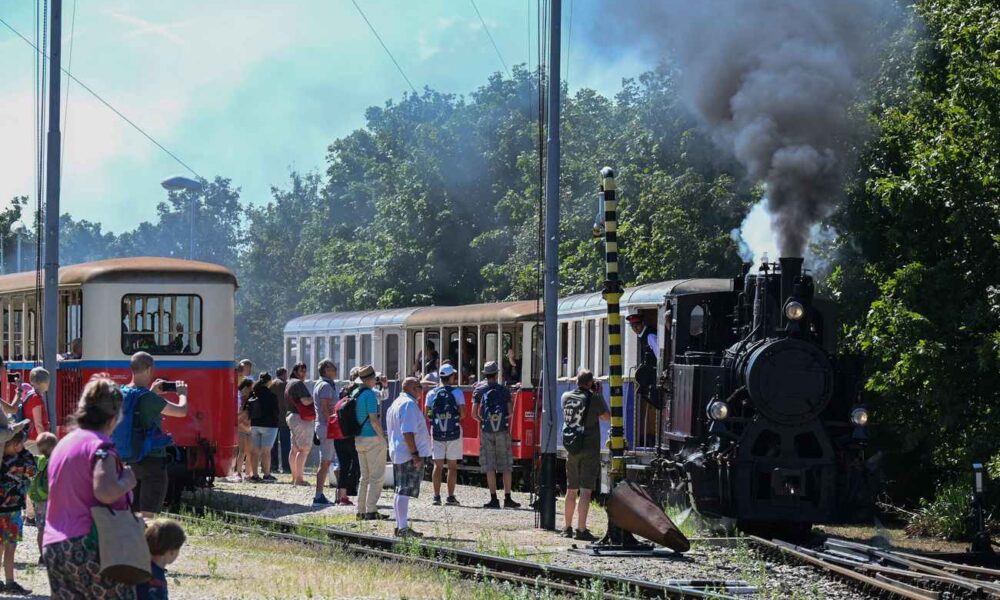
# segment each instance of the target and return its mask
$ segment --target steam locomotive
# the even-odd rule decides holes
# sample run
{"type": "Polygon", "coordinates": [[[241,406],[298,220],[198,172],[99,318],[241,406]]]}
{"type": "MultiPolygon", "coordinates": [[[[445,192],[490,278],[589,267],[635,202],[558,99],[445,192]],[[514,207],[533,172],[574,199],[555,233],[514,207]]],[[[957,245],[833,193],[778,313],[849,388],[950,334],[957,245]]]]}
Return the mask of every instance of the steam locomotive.
{"type": "Polygon", "coordinates": [[[859,520],[872,504],[875,474],[866,456],[868,408],[860,402],[860,358],[836,354],[834,305],[815,296],[813,277],[802,271],[802,258],[783,258],[773,264],[765,257],[755,274],[747,263],[727,290],[675,294],[667,298],[667,314],[661,327],[666,341],[657,369],[636,372],[639,395],[655,398],[662,407],[659,454],[651,463],[654,491],[683,493],[700,514],[734,519],[746,527],[762,524],[807,528],[813,523],[859,520]]]}

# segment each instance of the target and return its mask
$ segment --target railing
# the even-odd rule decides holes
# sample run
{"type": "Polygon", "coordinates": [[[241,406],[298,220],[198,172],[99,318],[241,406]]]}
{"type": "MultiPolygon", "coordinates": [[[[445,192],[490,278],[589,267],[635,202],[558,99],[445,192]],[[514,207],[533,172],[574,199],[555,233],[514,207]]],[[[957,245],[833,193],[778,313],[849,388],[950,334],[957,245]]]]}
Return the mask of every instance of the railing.
{"type": "Polygon", "coordinates": [[[56,423],[60,428],[65,427],[68,418],[76,411],[79,399],[81,395],[84,383],[81,368],[73,366],[71,361],[60,363],[57,372],[57,396],[58,402],[56,423]]]}

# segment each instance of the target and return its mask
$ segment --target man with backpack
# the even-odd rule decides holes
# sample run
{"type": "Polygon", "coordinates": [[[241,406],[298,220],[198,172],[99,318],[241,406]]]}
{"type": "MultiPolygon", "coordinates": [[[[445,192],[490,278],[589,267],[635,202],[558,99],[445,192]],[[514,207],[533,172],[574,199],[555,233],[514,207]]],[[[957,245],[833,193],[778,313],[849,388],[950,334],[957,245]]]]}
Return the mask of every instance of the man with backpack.
{"type": "MultiPolygon", "coordinates": [[[[373,388],[376,381],[376,372],[372,366],[368,365],[361,368],[356,383],[361,384],[352,392],[351,397],[355,402],[355,422],[361,427],[354,437],[360,468],[360,476],[357,505],[357,519],[362,520],[384,520],[390,517],[377,512],[377,505],[384,481],[387,452],[387,442],[380,418],[378,398],[373,388]]],[[[347,423],[341,423],[342,428],[347,423]]]]}
{"type": "Polygon", "coordinates": [[[483,370],[485,380],[477,384],[473,392],[473,415],[480,425],[480,455],[481,465],[486,474],[487,482],[491,498],[484,508],[497,509],[501,507],[497,495],[496,472],[502,473],[505,496],[503,508],[519,508],[520,504],[514,501],[511,496],[513,459],[512,445],[509,427],[510,417],[513,412],[513,401],[510,393],[506,387],[498,382],[499,365],[491,360],[484,365],[483,370]]]}
{"type": "Polygon", "coordinates": [[[461,420],[465,415],[465,405],[464,394],[457,386],[457,371],[450,363],[441,364],[438,372],[440,384],[426,395],[426,412],[431,424],[433,442],[432,457],[434,462],[432,481],[434,494],[432,504],[441,505],[440,491],[446,460],[448,467],[447,495],[446,504],[451,505],[461,504],[454,495],[457,482],[457,463],[463,456],[463,440],[461,425],[461,420]]]}
{"type": "Polygon", "coordinates": [[[319,466],[316,477],[316,491],[313,502],[313,506],[322,506],[334,504],[328,500],[323,492],[324,485],[331,466],[336,459],[333,439],[328,436],[328,423],[337,402],[337,393],[335,384],[337,370],[332,360],[324,359],[316,366],[320,378],[313,387],[312,398],[316,413],[314,434],[319,441],[319,466]]]}
{"type": "Polygon", "coordinates": [[[176,382],[177,403],[170,402],[160,395],[166,382],[155,378],[155,365],[153,357],[148,353],[139,351],[130,358],[131,382],[121,387],[123,397],[122,418],[111,436],[121,458],[134,472],[137,482],[134,489],[135,507],[146,518],[152,518],[162,507],[168,487],[166,447],[172,443],[171,437],[162,431],[162,416],[182,418],[186,416],[188,411],[187,386],[182,382],[176,382]]]}
{"type": "Polygon", "coordinates": [[[599,420],[608,420],[610,415],[600,392],[600,385],[590,370],[582,369],[577,373],[577,388],[563,394],[561,401],[563,412],[563,446],[567,453],[566,465],[567,489],[565,500],[565,526],[562,536],[584,541],[597,541],[596,537],[587,530],[587,520],[591,495],[600,477],[601,457],[600,453],[601,439],[599,420]],[[577,529],[574,535],[571,521],[578,504],[577,529]]]}

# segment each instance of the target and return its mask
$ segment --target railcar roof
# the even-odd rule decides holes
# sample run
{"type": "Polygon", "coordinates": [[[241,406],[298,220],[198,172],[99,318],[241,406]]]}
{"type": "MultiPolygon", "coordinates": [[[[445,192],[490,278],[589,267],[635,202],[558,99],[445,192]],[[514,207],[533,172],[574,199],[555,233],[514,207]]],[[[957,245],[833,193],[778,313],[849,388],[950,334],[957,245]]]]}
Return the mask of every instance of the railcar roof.
{"type": "MultiPolygon", "coordinates": [[[[667,296],[675,296],[696,293],[704,293],[732,291],[732,280],[719,278],[713,279],[705,279],[687,279],[653,283],[627,288],[624,292],[620,301],[620,305],[660,305],[667,296]]],[[[605,304],[601,292],[574,295],[559,300],[559,315],[585,313],[604,309],[605,304]]]]}
{"type": "MultiPolygon", "coordinates": [[[[212,263],[160,257],[130,257],[103,260],[60,267],[59,273],[59,286],[68,286],[99,282],[110,283],[125,281],[153,283],[163,283],[173,281],[223,283],[238,285],[235,275],[228,268],[212,263]]],[[[34,270],[18,273],[0,276],[0,292],[13,292],[34,291],[36,283],[36,274],[34,270]]]]}
{"type": "Polygon", "coordinates": [[[284,331],[285,335],[333,331],[347,331],[362,330],[385,326],[402,325],[408,317],[420,308],[407,308],[364,311],[335,312],[306,315],[293,319],[286,324],[284,331]]]}
{"type": "Polygon", "coordinates": [[[422,308],[418,310],[406,320],[406,327],[436,327],[461,324],[466,325],[507,323],[520,321],[535,320],[540,315],[539,304],[534,301],[516,301],[512,302],[486,303],[460,306],[438,306],[422,308]]]}

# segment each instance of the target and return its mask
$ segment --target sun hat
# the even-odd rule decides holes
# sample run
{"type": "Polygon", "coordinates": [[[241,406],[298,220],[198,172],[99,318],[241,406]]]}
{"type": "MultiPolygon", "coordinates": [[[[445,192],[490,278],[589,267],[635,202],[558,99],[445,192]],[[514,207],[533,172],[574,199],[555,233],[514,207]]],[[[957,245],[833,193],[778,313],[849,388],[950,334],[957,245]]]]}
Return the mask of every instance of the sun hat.
{"type": "Polygon", "coordinates": [[[494,375],[498,373],[499,369],[498,364],[494,361],[486,362],[483,368],[483,375],[494,375]]]}
{"type": "Polygon", "coordinates": [[[8,420],[7,416],[0,411],[0,443],[5,444],[23,431],[30,423],[30,419],[26,419],[12,423],[8,420]]]}

